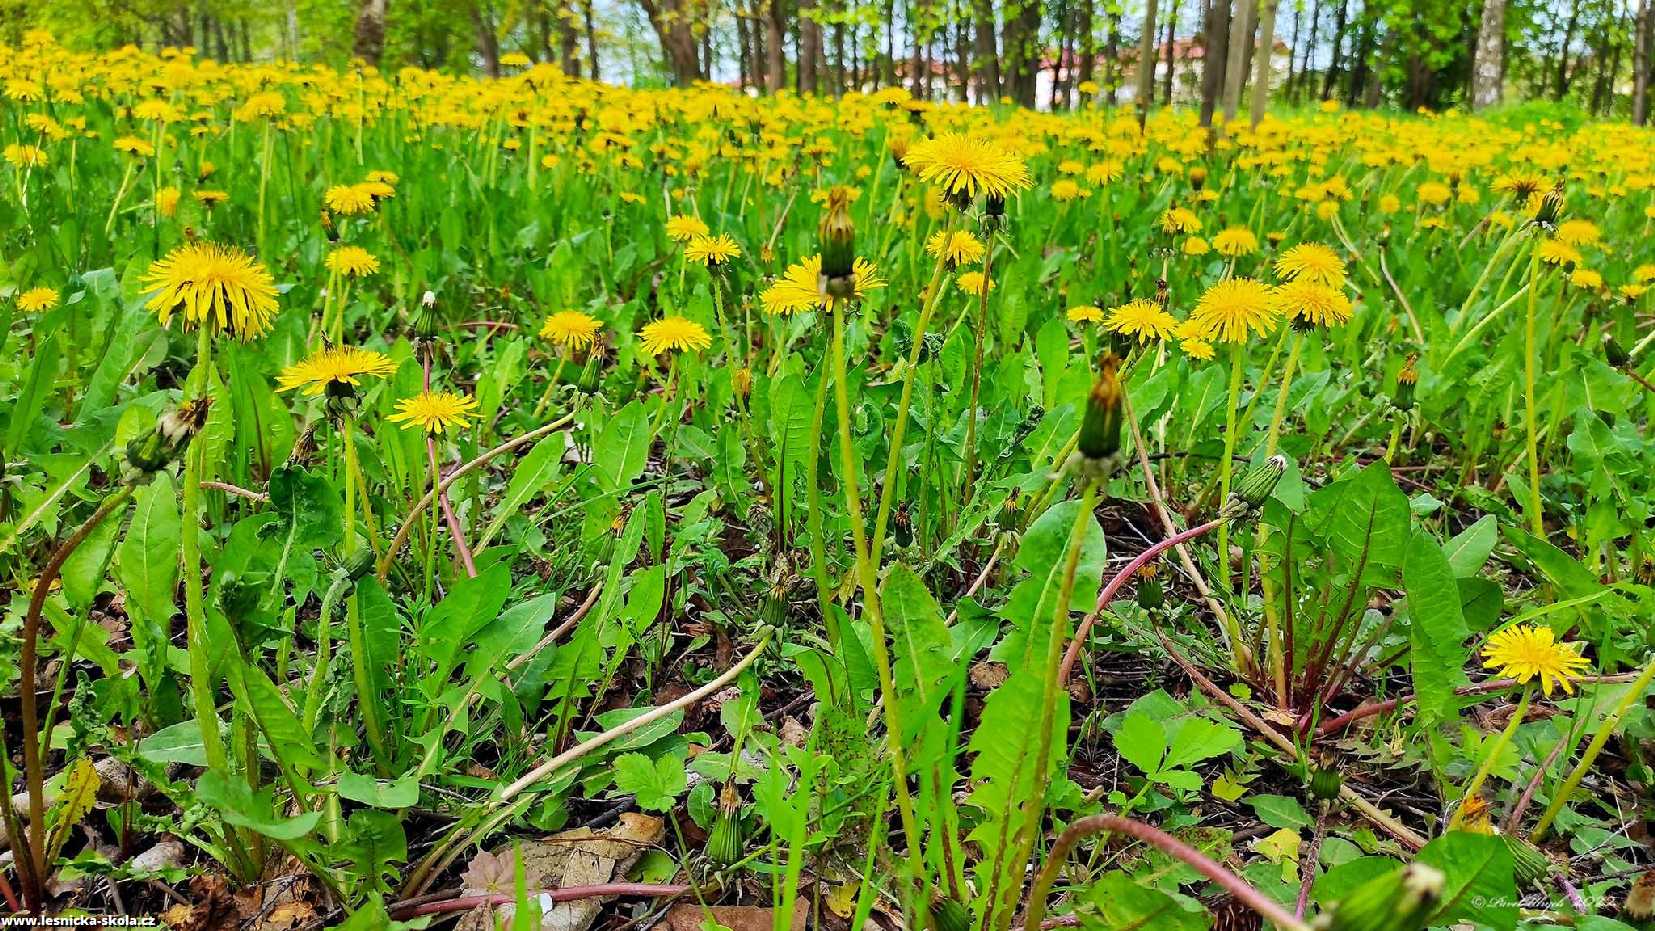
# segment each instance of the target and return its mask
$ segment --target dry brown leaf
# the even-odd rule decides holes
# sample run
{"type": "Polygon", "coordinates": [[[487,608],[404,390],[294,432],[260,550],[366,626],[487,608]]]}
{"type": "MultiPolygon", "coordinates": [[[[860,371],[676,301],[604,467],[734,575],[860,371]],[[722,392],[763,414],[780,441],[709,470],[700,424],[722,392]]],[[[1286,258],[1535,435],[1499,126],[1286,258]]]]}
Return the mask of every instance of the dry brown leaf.
{"type": "MultiPolygon", "coordinates": [[[[664,924],[669,931],[703,931],[709,915],[713,922],[732,931],[772,931],[775,916],[773,908],[756,906],[712,906],[704,912],[700,905],[693,903],[680,903],[667,911],[664,924]]],[[[805,931],[809,916],[809,902],[802,898],[795,900],[789,931],[805,931]]]]}

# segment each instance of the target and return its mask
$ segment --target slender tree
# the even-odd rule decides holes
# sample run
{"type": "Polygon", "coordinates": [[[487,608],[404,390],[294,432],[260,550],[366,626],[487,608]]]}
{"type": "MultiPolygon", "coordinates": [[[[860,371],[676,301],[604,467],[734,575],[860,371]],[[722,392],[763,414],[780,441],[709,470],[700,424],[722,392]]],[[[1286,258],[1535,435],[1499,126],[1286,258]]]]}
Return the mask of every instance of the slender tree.
{"type": "Polygon", "coordinates": [[[1655,11],[1650,0],[1640,0],[1635,31],[1634,56],[1633,60],[1634,80],[1632,99],[1632,121],[1639,126],[1647,125],[1649,117],[1649,88],[1651,80],[1651,47],[1655,40],[1655,11]]]}
{"type": "MultiPolygon", "coordinates": [[[[1273,64],[1276,24],[1279,0],[1262,0],[1258,32],[1258,48],[1255,59],[1250,106],[1250,124],[1256,127],[1263,118],[1268,102],[1273,64]]],[[[1291,61],[1291,50],[1289,50],[1289,61],[1291,61]]]]}
{"type": "Polygon", "coordinates": [[[387,0],[363,0],[359,8],[355,22],[353,50],[354,56],[363,59],[369,64],[378,67],[383,53],[387,4],[387,0]]]}
{"type": "Polygon", "coordinates": [[[1155,67],[1155,49],[1157,0],[1145,0],[1146,5],[1144,26],[1140,35],[1134,101],[1138,115],[1140,127],[1144,125],[1153,102],[1153,82],[1155,67]]]}
{"type": "Polygon", "coordinates": [[[1201,126],[1211,129],[1223,87],[1228,57],[1228,43],[1230,28],[1230,0],[1209,0],[1204,31],[1202,98],[1199,117],[1201,126]]]}
{"type": "Polygon", "coordinates": [[[1472,72],[1472,108],[1481,108],[1497,104],[1502,96],[1502,76],[1504,72],[1506,0],[1484,0],[1472,72]]]}

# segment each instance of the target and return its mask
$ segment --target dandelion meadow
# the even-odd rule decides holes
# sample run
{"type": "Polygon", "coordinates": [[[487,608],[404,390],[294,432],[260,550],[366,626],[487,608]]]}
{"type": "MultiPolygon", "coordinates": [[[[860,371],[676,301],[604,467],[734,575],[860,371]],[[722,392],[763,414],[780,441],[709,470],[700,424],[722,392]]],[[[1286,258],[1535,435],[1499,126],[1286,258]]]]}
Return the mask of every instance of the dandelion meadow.
{"type": "Polygon", "coordinates": [[[1655,912],[1655,634],[1654,441],[1655,131],[1558,107],[1362,107],[1292,95],[1247,114],[1212,64],[1206,107],[1117,100],[1127,67],[1038,100],[966,103],[892,80],[756,94],[745,43],[739,82],[604,83],[496,46],[482,68],[387,67],[67,43],[33,30],[0,47],[0,587],[0,722],[7,786],[0,894],[8,912],[191,928],[924,929],[1634,929],[1655,912]]]}

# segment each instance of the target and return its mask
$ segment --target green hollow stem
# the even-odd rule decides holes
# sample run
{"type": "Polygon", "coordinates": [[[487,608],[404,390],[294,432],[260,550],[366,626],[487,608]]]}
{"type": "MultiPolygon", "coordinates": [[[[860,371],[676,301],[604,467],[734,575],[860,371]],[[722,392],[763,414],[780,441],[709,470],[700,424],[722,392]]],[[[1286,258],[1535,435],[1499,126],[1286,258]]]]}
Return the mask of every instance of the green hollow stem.
{"type": "Polygon", "coordinates": [[[826,397],[830,378],[824,374],[819,378],[815,400],[809,454],[806,465],[807,503],[807,527],[812,576],[815,586],[819,610],[826,626],[830,644],[838,651],[842,636],[835,614],[830,611],[831,589],[828,579],[824,533],[824,521],[821,498],[820,467],[822,429],[825,417],[826,397]]]}
{"type": "Polygon", "coordinates": [[[847,371],[845,359],[845,307],[833,312],[832,359],[844,496],[851,525],[858,583],[862,592],[886,719],[887,741],[900,820],[909,850],[912,880],[922,882],[925,874],[923,851],[907,780],[908,773],[903,743],[904,737],[900,699],[895,689],[885,626],[878,591],[877,570],[871,559],[860,501],[856,459],[851,437],[847,371]]]}
{"type": "Polygon", "coordinates": [[[1530,836],[1531,842],[1540,842],[1569,798],[1578,787],[1628,710],[1640,700],[1655,678],[1655,659],[1652,659],[1623,695],[1613,711],[1594,736],[1540,818],[1530,836]]]}
{"type": "Polygon", "coordinates": [[[945,267],[945,258],[939,254],[912,339],[900,396],[897,418],[892,428],[889,451],[870,544],[870,560],[878,567],[891,509],[901,462],[902,445],[910,414],[914,385],[923,351],[924,338],[935,311],[940,302],[941,282],[945,267]]]}
{"type": "MultiPolygon", "coordinates": [[[[1243,371],[1244,343],[1238,341],[1232,345],[1232,359],[1227,408],[1224,453],[1220,465],[1220,501],[1227,500],[1231,486],[1232,472],[1232,462],[1237,442],[1237,411],[1243,371]]],[[[1227,595],[1231,590],[1230,566],[1228,544],[1228,522],[1217,529],[1217,547],[1220,564],[1219,578],[1222,589],[1227,595]]]]}
{"type": "MultiPolygon", "coordinates": [[[[208,652],[210,647],[204,612],[199,536],[200,528],[200,485],[205,473],[206,443],[195,442],[186,454],[180,545],[185,602],[187,648],[190,676],[190,688],[196,721],[202,737],[204,754],[209,768],[228,772],[228,754],[223,741],[217,714],[208,652]]],[[[198,327],[197,361],[198,391],[203,398],[210,393],[212,359],[210,329],[203,325],[198,327]]]]}
{"type": "Polygon", "coordinates": [[[1266,457],[1273,456],[1276,452],[1281,430],[1284,420],[1287,401],[1296,372],[1298,362],[1302,348],[1303,333],[1295,329],[1290,338],[1290,345],[1287,359],[1284,365],[1281,382],[1267,435],[1265,453],[1266,457]]]}
{"type": "MultiPolygon", "coordinates": [[[[353,586],[346,598],[346,622],[351,654],[352,673],[365,730],[376,761],[383,771],[389,760],[375,696],[371,692],[365,633],[361,619],[358,597],[353,586]]],[[[354,442],[353,419],[346,417],[341,420],[341,434],[346,464],[346,505],[344,552],[348,558],[358,549],[354,531],[353,500],[360,471],[354,442]]],[[[365,498],[367,492],[364,487],[361,492],[365,498]]],[[[433,475],[438,474],[433,463],[433,475]]]]}
{"type": "Polygon", "coordinates": [[[1533,692],[1532,682],[1524,690],[1506,726],[1497,738],[1493,746],[1485,752],[1478,768],[1462,794],[1462,805],[1468,800],[1476,797],[1478,793],[1507,747],[1517,728],[1526,716],[1533,692]]]}
{"type": "Polygon", "coordinates": [[[1532,533],[1538,537],[1544,538],[1543,506],[1541,498],[1536,423],[1535,390],[1537,360],[1536,355],[1536,322],[1538,303],[1540,257],[1539,252],[1540,241],[1538,239],[1531,253],[1529,276],[1527,310],[1525,323],[1524,384],[1524,396],[1529,488],[1527,505],[1532,533]]]}
{"type": "Polygon", "coordinates": [[[967,411],[967,425],[965,443],[966,451],[961,493],[961,507],[968,505],[971,499],[977,464],[977,423],[979,416],[981,373],[987,338],[988,318],[988,296],[992,287],[991,271],[995,240],[992,230],[986,237],[983,271],[982,290],[978,298],[978,313],[974,344],[970,399],[967,411]]]}

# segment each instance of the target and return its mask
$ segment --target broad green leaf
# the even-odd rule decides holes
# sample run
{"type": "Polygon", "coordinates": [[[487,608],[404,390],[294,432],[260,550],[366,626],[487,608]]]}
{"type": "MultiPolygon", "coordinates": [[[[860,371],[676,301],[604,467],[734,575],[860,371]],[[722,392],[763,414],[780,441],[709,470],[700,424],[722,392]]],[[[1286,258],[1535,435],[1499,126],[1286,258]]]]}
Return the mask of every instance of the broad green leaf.
{"type": "Polygon", "coordinates": [[[1230,752],[1242,745],[1241,733],[1233,727],[1200,717],[1183,717],[1175,724],[1169,725],[1169,748],[1162,768],[1187,767],[1195,763],[1230,752]]]}
{"type": "Polygon", "coordinates": [[[14,458],[42,415],[61,361],[60,339],[57,332],[52,332],[37,344],[29,374],[8,413],[8,427],[5,439],[4,451],[8,458],[14,458]]]}
{"type": "Polygon", "coordinates": [[[1131,710],[1123,718],[1112,739],[1117,753],[1147,775],[1153,775],[1163,769],[1163,761],[1168,747],[1166,730],[1161,721],[1143,711],[1131,710]]]}
{"type": "Polygon", "coordinates": [[[893,644],[893,676],[898,691],[910,697],[903,700],[904,712],[913,711],[905,722],[905,739],[913,737],[913,729],[929,719],[944,699],[947,683],[953,671],[948,628],[944,625],[941,611],[922,580],[904,564],[899,563],[890,570],[881,589],[880,600],[893,644]]]}
{"type": "Polygon", "coordinates": [[[291,465],[281,465],[271,475],[268,487],[271,504],[296,546],[307,548],[325,548],[339,543],[342,538],[342,503],[339,493],[326,478],[291,465]]]}
{"type": "Polygon", "coordinates": [[[135,606],[147,623],[134,625],[134,641],[141,647],[149,646],[142,641],[152,629],[164,633],[174,612],[174,599],[180,572],[180,553],[181,524],[177,491],[169,473],[159,472],[150,484],[139,489],[135,495],[135,510],[124,538],[117,550],[117,576],[126,590],[129,609],[135,606]]]}
{"type": "Polygon", "coordinates": [[[669,755],[653,761],[642,753],[626,753],[614,759],[614,777],[617,789],[621,792],[633,795],[640,808],[652,811],[668,811],[673,807],[674,799],[687,788],[686,771],[682,761],[669,755]]]}
{"type": "Polygon", "coordinates": [[[1471,921],[1498,931],[1512,931],[1516,926],[1518,914],[1517,892],[1511,855],[1504,839],[1496,835],[1451,832],[1433,840],[1418,852],[1417,861],[1437,868],[1445,874],[1445,884],[1440,906],[1430,921],[1431,926],[1447,925],[1457,921],[1471,921]]]}
{"type": "Polygon", "coordinates": [[[593,447],[593,461],[609,490],[622,490],[630,486],[644,470],[652,438],[650,420],[642,403],[633,400],[615,413],[604,425],[593,447]]]}
{"type": "Polygon", "coordinates": [[[1454,689],[1465,681],[1464,665],[1470,653],[1464,643],[1469,634],[1461,609],[1460,589],[1448,559],[1429,532],[1419,530],[1410,537],[1403,572],[1409,611],[1410,660],[1420,717],[1428,726],[1443,721],[1457,713],[1454,689]]]}
{"type": "Polygon", "coordinates": [[[521,508],[549,485],[559,475],[562,457],[567,443],[564,433],[554,433],[535,444],[531,451],[512,467],[512,478],[505,492],[494,509],[494,515],[480,537],[475,548],[480,551],[521,508]]]}
{"type": "Polygon", "coordinates": [[[61,581],[64,594],[71,607],[79,611],[90,605],[103,581],[125,514],[125,505],[106,517],[68,558],[61,568],[61,581]]]}
{"type": "Polygon", "coordinates": [[[1297,830],[1311,827],[1314,822],[1295,798],[1278,795],[1256,795],[1248,800],[1260,820],[1271,827],[1297,830]]]}
{"type": "Polygon", "coordinates": [[[1485,515],[1451,539],[1442,548],[1455,577],[1466,578],[1475,576],[1489,557],[1498,538],[1498,521],[1494,515],[1485,515]]]}
{"type": "Polygon", "coordinates": [[[290,708],[274,683],[262,670],[250,664],[232,662],[231,667],[232,683],[239,682],[241,696],[268,741],[272,754],[285,765],[302,769],[317,768],[322,765],[321,757],[294,711],[290,708]]]}
{"type": "Polygon", "coordinates": [[[339,775],[336,788],[340,796],[348,800],[378,808],[389,809],[407,808],[417,804],[420,792],[417,773],[411,772],[395,780],[385,781],[352,772],[344,772],[339,775]]]}
{"type": "Polygon", "coordinates": [[[435,662],[444,675],[453,668],[463,647],[471,642],[473,635],[497,616],[510,592],[510,567],[497,562],[474,577],[458,581],[444,599],[428,610],[419,628],[418,640],[421,653],[435,662]]]}
{"type": "Polygon", "coordinates": [[[217,811],[226,822],[279,841],[295,841],[310,835],[320,820],[322,812],[312,811],[289,818],[278,815],[273,798],[273,790],[268,786],[255,793],[240,775],[227,775],[220,770],[210,769],[197,780],[195,787],[197,798],[217,811]]]}
{"type": "Polygon", "coordinates": [[[1204,914],[1187,909],[1172,897],[1122,872],[1112,871],[1085,889],[1083,896],[1087,907],[1078,911],[1082,927],[1091,931],[1205,931],[1209,925],[1204,914]]]}

